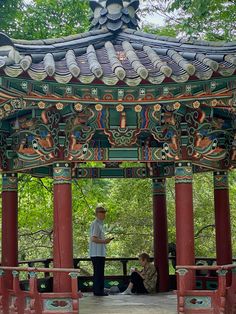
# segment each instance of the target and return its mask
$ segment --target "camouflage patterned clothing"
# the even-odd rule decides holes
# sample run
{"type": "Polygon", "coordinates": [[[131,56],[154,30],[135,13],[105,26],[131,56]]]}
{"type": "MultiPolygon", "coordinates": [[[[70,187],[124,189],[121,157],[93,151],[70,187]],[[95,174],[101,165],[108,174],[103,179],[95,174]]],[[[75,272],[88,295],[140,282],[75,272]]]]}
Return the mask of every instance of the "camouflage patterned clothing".
{"type": "Polygon", "coordinates": [[[141,273],[141,274],[144,279],[144,285],[146,289],[149,293],[154,293],[156,292],[157,278],[157,272],[155,267],[152,263],[148,263],[143,269],[141,273]]]}

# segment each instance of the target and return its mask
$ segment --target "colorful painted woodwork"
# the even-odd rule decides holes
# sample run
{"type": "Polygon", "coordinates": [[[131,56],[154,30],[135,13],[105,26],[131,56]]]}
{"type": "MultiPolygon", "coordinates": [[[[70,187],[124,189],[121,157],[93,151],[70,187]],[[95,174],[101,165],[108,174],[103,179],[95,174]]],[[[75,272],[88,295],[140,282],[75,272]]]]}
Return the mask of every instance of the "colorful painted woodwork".
{"type": "Polygon", "coordinates": [[[192,164],[188,162],[179,163],[176,163],[175,172],[175,178],[176,184],[182,183],[187,184],[189,183],[192,184],[192,178],[193,174],[192,169],[192,164]]]}
{"type": "MultiPolygon", "coordinates": [[[[226,218],[222,217],[222,212],[216,208],[217,250],[217,262],[231,264],[229,204],[228,199],[227,171],[236,167],[236,43],[214,43],[202,41],[191,41],[147,34],[137,30],[139,0],[89,0],[93,15],[90,32],[61,38],[31,41],[10,39],[6,34],[0,33],[0,170],[3,174],[3,219],[5,223],[3,230],[3,265],[8,265],[6,260],[10,260],[10,266],[16,266],[17,254],[17,174],[22,172],[41,177],[47,176],[54,179],[54,266],[60,268],[73,266],[72,243],[71,180],[82,178],[153,178],[154,214],[160,210],[158,218],[159,236],[154,240],[164,255],[162,259],[154,258],[164,275],[160,275],[160,286],[163,292],[167,289],[168,273],[165,190],[165,177],[176,177],[176,197],[177,263],[189,267],[194,264],[194,239],[192,185],[193,172],[214,171],[216,206],[223,208],[226,218]],[[123,161],[140,163],[139,167],[123,168],[123,161]],[[85,164],[91,161],[101,162],[104,166],[96,169],[85,164]],[[228,246],[222,246],[219,239],[223,234],[228,246]],[[14,230],[12,238],[7,230],[14,230]],[[219,251],[224,251],[225,259],[219,251]],[[163,248],[160,239],[165,243],[163,248]],[[64,229],[59,229],[63,223],[64,229]]],[[[10,290],[3,286],[4,273],[0,271],[0,314],[7,308],[12,313],[43,313],[53,312],[78,313],[77,274],[65,275],[59,274],[57,270],[54,276],[54,295],[38,294],[35,270],[30,272],[30,294],[19,290],[18,270],[13,269],[13,276],[8,274],[10,290]],[[63,293],[72,289],[72,293],[63,293]]],[[[225,279],[219,279],[221,301],[209,294],[205,295],[192,291],[195,280],[192,269],[179,270],[178,304],[180,313],[187,309],[189,314],[203,307],[207,312],[213,303],[220,303],[221,311],[225,310],[225,279]],[[188,295],[184,289],[192,292],[188,295]]],[[[227,299],[226,309],[232,303],[227,299]]]]}
{"type": "MultiPolygon", "coordinates": [[[[79,307],[79,298],[81,298],[81,294],[78,290],[78,271],[71,269],[62,269],[59,271],[69,277],[70,283],[70,289],[65,293],[39,293],[37,285],[37,275],[39,272],[43,273],[47,271],[46,269],[40,269],[34,268],[34,270],[25,268],[12,268],[11,271],[13,275],[13,288],[9,296],[5,286],[4,279],[6,270],[4,268],[0,270],[0,295],[4,297],[0,299],[0,313],[3,314],[10,313],[23,314],[31,314],[35,313],[39,314],[52,313],[67,313],[74,314],[78,313],[79,307]],[[22,271],[27,272],[29,279],[29,291],[22,291],[20,287],[19,275],[22,271]]],[[[55,272],[52,268],[51,272],[55,272]]]]}
{"type": "Polygon", "coordinates": [[[66,163],[56,163],[53,168],[53,174],[54,184],[64,184],[71,183],[71,169],[70,164],[66,163]]]}
{"type": "Polygon", "coordinates": [[[228,173],[226,172],[215,172],[214,175],[214,189],[217,190],[228,190],[229,186],[228,185],[228,173]]]}
{"type": "Polygon", "coordinates": [[[2,169],[10,168],[15,171],[46,165],[53,165],[58,158],[74,162],[95,161],[115,161],[130,160],[152,162],[174,162],[180,160],[189,160],[210,168],[210,165],[219,162],[218,167],[229,168],[234,163],[231,159],[234,150],[233,137],[233,121],[228,117],[224,120],[214,117],[214,109],[206,107],[196,109],[187,107],[180,104],[174,107],[161,107],[157,112],[154,106],[143,106],[141,111],[136,112],[131,108],[126,110],[126,128],[121,128],[119,124],[120,114],[116,109],[105,107],[100,111],[88,106],[83,106],[78,113],[73,105],[67,105],[64,112],[59,110],[55,107],[33,110],[31,114],[24,115],[12,119],[9,125],[5,124],[9,131],[4,133],[4,138],[2,148],[2,169]],[[59,156],[59,151],[63,151],[63,157],[59,156]]]}
{"type": "Polygon", "coordinates": [[[234,167],[235,157],[235,97],[234,93],[236,64],[234,43],[216,46],[207,42],[190,42],[179,39],[169,39],[137,31],[137,12],[139,1],[90,1],[94,15],[90,32],[59,40],[23,41],[12,40],[4,34],[0,34],[0,115],[1,169],[11,171],[29,171],[28,169],[43,166],[51,167],[59,159],[75,162],[96,161],[115,161],[130,160],[152,162],[174,162],[180,160],[187,160],[207,168],[228,169],[234,167]],[[59,151],[64,152],[59,157],[59,151]]]}
{"type": "Polygon", "coordinates": [[[2,191],[18,191],[18,181],[17,174],[13,173],[4,173],[2,177],[2,191]]]}
{"type": "Polygon", "coordinates": [[[227,314],[235,313],[235,308],[236,302],[235,300],[236,284],[235,267],[232,263],[232,265],[209,267],[216,270],[218,275],[218,287],[213,291],[208,290],[203,291],[199,290],[191,290],[185,287],[185,279],[189,272],[193,270],[200,269],[204,269],[204,266],[185,266],[185,268],[177,267],[178,268],[177,272],[179,276],[179,288],[177,293],[179,302],[178,303],[178,313],[212,313],[223,312],[227,314]],[[227,285],[227,276],[226,276],[229,271],[232,271],[232,283],[229,285],[227,285]]]}
{"type": "Polygon", "coordinates": [[[166,191],[166,180],[164,179],[154,179],[153,182],[153,196],[158,195],[165,195],[166,191]]]}

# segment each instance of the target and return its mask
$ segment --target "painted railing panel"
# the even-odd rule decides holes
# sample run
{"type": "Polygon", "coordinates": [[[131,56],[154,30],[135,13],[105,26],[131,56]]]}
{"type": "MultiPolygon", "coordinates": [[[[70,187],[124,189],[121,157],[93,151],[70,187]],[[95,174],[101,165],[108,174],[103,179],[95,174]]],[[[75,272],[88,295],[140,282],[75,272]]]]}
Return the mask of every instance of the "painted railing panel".
{"type": "Polygon", "coordinates": [[[56,269],[50,268],[50,270],[46,268],[35,268],[1,267],[0,272],[0,314],[51,314],[63,312],[69,314],[79,314],[79,299],[82,295],[78,290],[78,278],[79,270],[71,269],[56,269]],[[51,293],[40,293],[38,290],[37,274],[46,272],[54,273],[67,273],[71,280],[71,292],[51,293]],[[21,272],[25,272],[29,278],[29,291],[23,291],[20,287],[19,275],[21,272]],[[4,274],[11,271],[13,276],[13,284],[12,289],[8,289],[6,285],[4,274]]]}
{"type": "Polygon", "coordinates": [[[177,266],[178,282],[177,299],[178,297],[178,313],[182,313],[191,314],[198,313],[205,314],[203,313],[226,314],[236,314],[236,264],[231,265],[215,266],[177,266]],[[218,276],[218,286],[216,290],[192,290],[186,289],[186,274],[190,271],[194,272],[199,270],[216,271],[218,276]],[[226,283],[230,283],[229,287],[226,283]]]}

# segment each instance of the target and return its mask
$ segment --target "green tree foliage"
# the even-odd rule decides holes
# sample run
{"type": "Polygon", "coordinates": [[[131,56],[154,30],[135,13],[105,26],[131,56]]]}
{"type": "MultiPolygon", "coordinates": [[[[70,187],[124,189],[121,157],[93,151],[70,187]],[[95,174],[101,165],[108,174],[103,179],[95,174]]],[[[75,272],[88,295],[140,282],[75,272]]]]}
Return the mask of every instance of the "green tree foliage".
{"type": "MultiPolygon", "coordinates": [[[[136,256],[144,250],[153,255],[153,225],[152,180],[124,179],[99,179],[95,180],[79,180],[73,182],[73,220],[74,242],[74,256],[86,257],[88,255],[89,227],[94,217],[94,209],[99,204],[103,204],[108,210],[106,222],[106,228],[107,236],[114,236],[114,240],[108,247],[108,255],[113,257],[136,256]]],[[[52,255],[53,205],[52,196],[53,188],[51,179],[39,179],[28,176],[22,174],[19,185],[19,211],[20,259],[27,259],[46,258],[52,255]]],[[[202,173],[194,176],[194,210],[196,255],[201,256],[215,256],[214,201],[213,196],[213,173],[202,173]]],[[[169,242],[175,242],[175,188],[174,179],[167,179],[167,194],[168,216],[169,242]]],[[[230,171],[230,192],[232,215],[232,234],[234,243],[236,231],[235,190],[235,173],[230,171]]]]}
{"type": "Polygon", "coordinates": [[[184,34],[191,38],[201,38],[209,40],[223,40],[230,41],[236,39],[236,4],[235,0],[228,1],[226,0],[165,0],[167,1],[156,0],[152,1],[148,0],[144,0],[145,7],[144,12],[152,13],[157,12],[165,18],[167,24],[180,34],[184,34]]]}
{"type": "Polygon", "coordinates": [[[21,39],[39,39],[55,37],[60,37],[79,33],[88,30],[89,24],[88,19],[90,12],[88,4],[88,1],[66,0],[46,0],[18,1],[14,0],[14,1],[7,0],[4,6],[0,11],[0,30],[6,33],[11,37],[21,39]]]}
{"type": "Polygon", "coordinates": [[[52,255],[52,245],[53,213],[53,204],[52,200],[53,196],[53,189],[51,179],[37,179],[27,175],[21,175],[19,178],[19,258],[20,260],[40,258],[46,258],[52,255]]]}
{"type": "Polygon", "coordinates": [[[146,24],[144,23],[143,25],[143,29],[145,32],[155,34],[161,36],[167,36],[175,38],[178,34],[178,29],[177,27],[178,26],[174,27],[171,25],[170,25],[159,27],[158,28],[154,25],[150,24],[146,24]]]}
{"type": "Polygon", "coordinates": [[[186,17],[180,22],[183,30],[187,30],[186,31],[190,36],[200,37],[202,33],[207,39],[214,40],[227,40],[229,41],[236,37],[236,1],[216,0],[177,0],[173,2],[169,10],[182,10],[186,13],[186,17]]]}
{"type": "Polygon", "coordinates": [[[17,22],[16,21],[18,15],[22,8],[22,0],[1,0],[0,3],[0,32],[5,32],[6,30],[15,29],[16,27],[17,22]]]}
{"type": "Polygon", "coordinates": [[[153,234],[152,227],[153,223],[151,201],[152,201],[151,186],[151,180],[121,179],[112,180],[112,187],[107,204],[107,205],[111,212],[113,218],[113,222],[108,229],[115,238],[115,240],[109,248],[109,252],[114,254],[117,256],[135,256],[140,252],[147,251],[152,254],[153,253],[152,242],[153,234]],[[116,250],[114,247],[115,244],[116,250]]]}
{"type": "MultiPolygon", "coordinates": [[[[43,179],[34,178],[27,175],[21,175],[19,179],[19,260],[25,260],[52,257],[53,231],[53,184],[52,180],[47,178],[43,179]]],[[[79,180],[73,182],[73,220],[74,242],[74,256],[87,256],[88,246],[88,233],[90,224],[94,217],[94,209],[99,204],[104,204],[107,198],[106,196],[110,188],[110,184],[109,180],[79,180]]],[[[113,219],[110,214],[108,218],[108,223],[113,219]]]]}

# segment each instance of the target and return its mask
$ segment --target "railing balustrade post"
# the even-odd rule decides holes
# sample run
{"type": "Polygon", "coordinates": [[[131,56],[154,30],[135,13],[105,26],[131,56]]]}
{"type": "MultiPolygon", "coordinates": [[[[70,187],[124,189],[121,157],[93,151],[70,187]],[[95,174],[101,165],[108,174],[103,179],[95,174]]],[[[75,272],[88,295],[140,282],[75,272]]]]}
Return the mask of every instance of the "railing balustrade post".
{"type": "MultiPolygon", "coordinates": [[[[47,260],[44,261],[44,266],[45,268],[49,268],[49,266],[51,262],[48,258],[47,260]]],[[[49,277],[50,275],[50,273],[49,272],[45,272],[44,275],[44,277],[49,277]]]]}
{"type": "Polygon", "coordinates": [[[27,313],[37,313],[37,307],[36,303],[38,300],[37,301],[38,296],[37,283],[37,273],[34,271],[29,271],[29,288],[30,300],[28,304],[27,311],[27,313]]]}
{"type": "Polygon", "coordinates": [[[219,296],[220,313],[224,313],[225,311],[226,296],[226,292],[227,280],[226,275],[228,272],[228,270],[224,269],[219,269],[218,271],[217,269],[218,277],[218,287],[217,291],[219,296]]]}
{"type": "Polygon", "coordinates": [[[126,276],[127,276],[127,266],[128,260],[120,260],[122,264],[123,268],[123,275],[126,276]]]}
{"type": "Polygon", "coordinates": [[[13,279],[13,290],[16,294],[20,291],[19,278],[19,272],[15,270],[12,271],[13,279]]]}
{"type": "Polygon", "coordinates": [[[179,269],[176,271],[178,278],[178,288],[177,292],[178,304],[178,313],[184,313],[184,298],[187,284],[186,281],[189,278],[185,275],[190,271],[184,268],[183,269],[179,269]]]}
{"type": "Polygon", "coordinates": [[[232,271],[232,281],[231,288],[236,294],[236,267],[233,267],[231,271],[232,271]]]}
{"type": "Polygon", "coordinates": [[[0,269],[0,292],[1,294],[4,293],[5,289],[4,281],[4,277],[5,273],[4,270],[0,269]]]}
{"type": "Polygon", "coordinates": [[[29,275],[30,281],[29,279],[30,294],[33,296],[38,292],[37,287],[37,276],[36,272],[32,271],[29,271],[29,275]]]}
{"type": "Polygon", "coordinates": [[[70,278],[71,276],[71,285],[72,297],[76,298],[78,295],[78,273],[76,272],[72,272],[70,273],[69,274],[70,278]]]}
{"type": "Polygon", "coordinates": [[[12,296],[10,296],[10,302],[9,309],[11,313],[19,313],[20,294],[19,277],[19,272],[15,270],[12,271],[13,279],[13,289],[14,295],[12,296]]]}
{"type": "Polygon", "coordinates": [[[6,307],[8,303],[8,298],[6,293],[6,289],[4,281],[4,277],[5,273],[4,270],[0,269],[0,314],[2,314],[6,313],[6,307]]]}
{"type": "Polygon", "coordinates": [[[71,286],[72,296],[73,312],[74,310],[76,314],[77,313],[79,312],[79,302],[78,298],[81,297],[80,293],[78,293],[78,272],[72,272],[68,274],[71,278],[71,286]]]}

